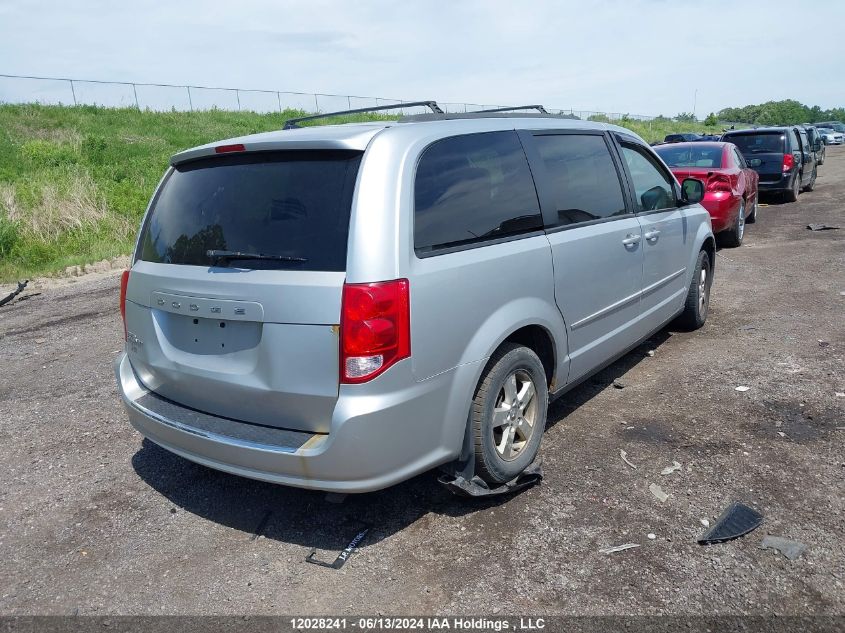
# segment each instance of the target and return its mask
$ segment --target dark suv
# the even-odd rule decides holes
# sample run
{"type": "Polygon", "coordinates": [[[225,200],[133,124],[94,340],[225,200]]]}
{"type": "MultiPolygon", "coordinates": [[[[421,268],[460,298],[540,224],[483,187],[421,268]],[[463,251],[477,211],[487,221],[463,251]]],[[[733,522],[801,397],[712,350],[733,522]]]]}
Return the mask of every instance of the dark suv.
{"type": "Polygon", "coordinates": [[[721,140],[735,144],[740,150],[750,167],[759,173],[759,192],[784,194],[788,201],[796,201],[800,191],[812,191],[817,175],[816,157],[805,130],[797,126],[788,126],[729,131],[723,135],[721,140]]]}
{"type": "Polygon", "coordinates": [[[663,142],[666,143],[693,142],[702,140],[702,137],[700,135],[692,133],[679,133],[673,134],[666,135],[663,142]]]}

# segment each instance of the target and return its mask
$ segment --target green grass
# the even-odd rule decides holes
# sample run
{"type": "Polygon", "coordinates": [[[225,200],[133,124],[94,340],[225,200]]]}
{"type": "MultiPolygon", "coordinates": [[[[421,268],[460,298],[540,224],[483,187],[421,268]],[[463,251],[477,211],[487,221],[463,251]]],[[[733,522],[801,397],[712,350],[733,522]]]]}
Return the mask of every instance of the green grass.
{"type": "Polygon", "coordinates": [[[700,122],[696,123],[679,122],[664,118],[658,118],[649,122],[626,119],[609,121],[601,116],[591,117],[591,120],[610,122],[632,130],[648,142],[662,141],[667,134],[692,132],[697,133],[705,132],[711,134],[721,134],[723,128],[719,125],[707,126],[700,122]]]}
{"type": "MultiPolygon", "coordinates": [[[[305,114],[298,111],[270,114],[222,111],[184,112],[154,112],[86,106],[70,107],[31,105],[0,105],[0,282],[53,273],[68,266],[85,264],[129,253],[144,209],[172,154],[195,145],[241,135],[279,129],[285,119],[305,114]]],[[[661,121],[650,123],[620,121],[650,142],[672,132],[705,130],[704,125],[661,121]]],[[[361,115],[344,120],[386,119],[390,116],[361,115]]]]}

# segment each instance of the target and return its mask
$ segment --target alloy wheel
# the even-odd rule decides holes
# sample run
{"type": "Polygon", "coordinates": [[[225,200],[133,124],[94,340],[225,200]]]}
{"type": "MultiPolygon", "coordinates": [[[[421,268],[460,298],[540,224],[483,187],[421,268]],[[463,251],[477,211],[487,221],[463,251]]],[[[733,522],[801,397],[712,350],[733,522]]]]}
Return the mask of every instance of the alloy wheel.
{"type": "Polygon", "coordinates": [[[493,441],[498,454],[504,461],[511,461],[519,457],[529,442],[535,430],[538,415],[537,406],[536,388],[530,375],[526,370],[518,369],[507,377],[497,397],[493,413],[493,441]]]}

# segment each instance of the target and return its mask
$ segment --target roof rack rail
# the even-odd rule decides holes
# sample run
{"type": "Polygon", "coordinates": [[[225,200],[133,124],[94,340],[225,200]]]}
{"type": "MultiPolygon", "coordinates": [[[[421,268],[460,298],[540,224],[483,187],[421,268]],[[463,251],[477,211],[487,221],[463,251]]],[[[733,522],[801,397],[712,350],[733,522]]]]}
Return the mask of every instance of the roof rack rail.
{"type": "Polygon", "coordinates": [[[470,112],[473,113],[479,112],[482,113],[486,113],[507,112],[519,110],[531,109],[535,109],[539,112],[544,114],[548,114],[548,112],[543,105],[537,104],[532,105],[528,105],[507,107],[502,107],[493,109],[489,109],[470,112]]]}
{"type": "Polygon", "coordinates": [[[301,122],[319,119],[336,116],[363,113],[392,110],[409,107],[422,106],[430,108],[434,114],[443,114],[444,112],[436,102],[432,100],[427,101],[405,102],[395,104],[344,110],[300,117],[286,120],[283,129],[285,130],[298,128],[301,122]]]}

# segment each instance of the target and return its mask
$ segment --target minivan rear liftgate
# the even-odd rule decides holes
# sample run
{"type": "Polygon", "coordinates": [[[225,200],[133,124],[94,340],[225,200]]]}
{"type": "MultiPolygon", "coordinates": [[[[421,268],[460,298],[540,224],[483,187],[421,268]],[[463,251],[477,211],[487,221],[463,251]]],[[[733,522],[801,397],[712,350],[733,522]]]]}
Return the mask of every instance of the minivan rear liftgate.
{"type": "Polygon", "coordinates": [[[166,176],[146,218],[126,287],[125,317],[128,359],[139,381],[156,394],[179,405],[216,416],[278,428],[315,433],[328,433],[339,387],[339,328],[350,211],[361,151],[310,150],[245,153],[237,151],[175,165],[166,176]]]}

